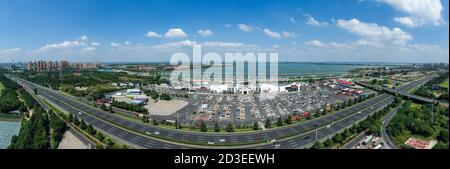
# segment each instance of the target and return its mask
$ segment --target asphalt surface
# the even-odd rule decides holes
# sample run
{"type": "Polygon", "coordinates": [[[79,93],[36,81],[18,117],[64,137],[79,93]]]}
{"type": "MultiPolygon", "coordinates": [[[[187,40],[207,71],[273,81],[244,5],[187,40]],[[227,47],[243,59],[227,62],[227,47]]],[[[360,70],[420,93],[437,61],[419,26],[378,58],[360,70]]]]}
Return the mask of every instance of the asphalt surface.
{"type": "MultiPolygon", "coordinates": [[[[100,130],[108,133],[116,138],[131,144],[139,148],[187,148],[190,146],[181,145],[158,140],[150,137],[134,133],[138,132],[143,134],[150,133],[149,135],[164,139],[175,140],[179,142],[193,142],[203,144],[210,142],[226,144],[253,143],[260,141],[264,141],[302,134],[301,136],[295,138],[280,142],[280,148],[300,148],[315,141],[316,133],[314,132],[303,134],[315,128],[327,125],[343,117],[344,119],[330,125],[330,127],[324,127],[316,131],[318,140],[328,137],[362,119],[373,113],[377,110],[385,107],[388,103],[393,101],[393,97],[387,94],[382,94],[367,101],[323,117],[281,128],[278,128],[256,132],[246,133],[198,133],[166,129],[125,119],[77,101],[71,99],[53,90],[39,86],[32,83],[27,82],[22,83],[30,88],[38,87],[38,94],[79,118],[85,121],[100,130]],[[152,134],[156,131],[160,133],[158,135],[152,134]],[[226,139],[221,143],[220,139],[226,139]],[[118,127],[116,125],[122,126],[126,128],[118,127]],[[128,131],[133,130],[134,132],[128,131]]],[[[398,89],[407,89],[415,86],[412,82],[398,89]]],[[[255,148],[279,148],[273,147],[273,143],[268,145],[262,146],[255,148]]]]}
{"type": "Polygon", "coordinates": [[[390,120],[395,116],[398,111],[402,106],[401,105],[395,108],[385,116],[382,120],[382,124],[381,133],[382,131],[381,135],[383,139],[386,144],[385,143],[386,148],[391,149],[398,149],[392,141],[390,137],[387,133],[386,128],[390,120]]]}
{"type": "Polygon", "coordinates": [[[67,98],[55,92],[43,89],[45,90],[39,90],[40,94],[60,106],[64,109],[74,109],[73,112],[80,112],[81,110],[114,124],[116,124],[141,133],[154,133],[156,130],[160,134],[156,136],[171,140],[175,140],[181,142],[193,142],[203,144],[210,142],[220,143],[220,139],[226,139],[222,144],[253,143],[260,141],[265,141],[303,133],[317,127],[326,125],[341,118],[354,113],[388,97],[390,95],[384,94],[379,96],[366,102],[357,105],[322,118],[315,119],[301,123],[295,124],[291,126],[282,128],[275,128],[275,129],[249,133],[218,134],[214,133],[196,133],[162,128],[126,119],[92,107],[88,105],[67,98]]]}

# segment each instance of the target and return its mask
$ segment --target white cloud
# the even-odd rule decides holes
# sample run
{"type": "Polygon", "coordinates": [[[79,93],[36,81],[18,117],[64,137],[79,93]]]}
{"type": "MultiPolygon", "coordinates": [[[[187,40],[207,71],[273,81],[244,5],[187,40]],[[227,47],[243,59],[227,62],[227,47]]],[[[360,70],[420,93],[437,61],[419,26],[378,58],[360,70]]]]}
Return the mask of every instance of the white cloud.
{"type": "Polygon", "coordinates": [[[295,32],[282,31],[281,33],[274,31],[271,30],[267,28],[266,28],[262,30],[265,34],[273,38],[292,38],[296,37],[296,36],[295,32]]]}
{"type": "Polygon", "coordinates": [[[96,42],[92,42],[91,45],[94,46],[100,46],[100,43],[96,42]]]}
{"type": "Polygon", "coordinates": [[[296,20],[292,17],[290,17],[290,21],[293,23],[296,23],[296,20]]]}
{"type": "Polygon", "coordinates": [[[144,36],[149,37],[154,37],[159,38],[163,36],[153,31],[150,31],[144,36]]]}
{"type": "Polygon", "coordinates": [[[114,47],[118,47],[122,45],[119,44],[114,42],[112,42],[111,41],[110,46],[114,47]]]}
{"type": "Polygon", "coordinates": [[[310,25],[311,26],[326,26],[330,23],[326,22],[320,22],[318,21],[314,18],[308,14],[305,14],[305,15],[308,19],[307,18],[306,24],[310,25]]]}
{"type": "Polygon", "coordinates": [[[206,47],[234,47],[234,48],[238,47],[242,47],[246,46],[242,43],[238,42],[211,42],[205,41],[207,42],[203,42],[202,45],[206,47]]]}
{"type": "Polygon", "coordinates": [[[85,52],[90,52],[95,50],[95,48],[93,47],[85,47],[87,48],[83,48],[82,51],[85,52]]]}
{"type": "Polygon", "coordinates": [[[290,38],[292,38],[296,37],[296,36],[295,32],[291,32],[283,31],[282,32],[283,37],[290,38]]]}
{"type": "Polygon", "coordinates": [[[187,37],[187,35],[182,29],[178,28],[172,28],[174,29],[169,29],[165,34],[164,36],[168,38],[182,38],[187,37]]]}
{"type": "Polygon", "coordinates": [[[394,20],[400,23],[409,27],[415,27],[427,24],[439,25],[443,24],[443,20],[442,13],[444,8],[443,7],[440,0],[377,0],[387,4],[399,11],[407,13],[410,16],[406,17],[398,17],[394,20]]]}
{"type": "Polygon", "coordinates": [[[414,21],[413,20],[411,17],[395,17],[394,20],[395,21],[399,23],[408,27],[412,27],[411,28],[419,26],[418,25],[418,23],[414,21]]]}
{"type": "Polygon", "coordinates": [[[316,40],[310,40],[312,41],[308,41],[304,43],[309,46],[319,47],[323,47],[326,45],[321,42],[322,41],[316,40]]]}
{"type": "Polygon", "coordinates": [[[273,38],[281,38],[282,36],[280,33],[269,30],[271,29],[266,28],[263,30],[265,34],[273,38]]]}
{"type": "Polygon", "coordinates": [[[337,20],[337,26],[350,32],[351,33],[356,35],[366,40],[379,44],[401,45],[405,45],[408,41],[412,40],[412,36],[409,33],[405,32],[398,28],[389,29],[388,27],[380,26],[374,23],[367,23],[361,22],[357,19],[345,20],[337,20]]]}
{"type": "Polygon", "coordinates": [[[243,24],[238,24],[238,29],[239,29],[246,32],[250,32],[254,30],[255,29],[247,25],[243,24]]]}
{"type": "Polygon", "coordinates": [[[198,33],[199,34],[204,37],[213,35],[213,32],[207,29],[205,30],[199,30],[198,33]]]}
{"type": "Polygon", "coordinates": [[[196,45],[198,44],[197,42],[188,40],[184,40],[184,41],[173,42],[169,43],[154,45],[151,47],[156,48],[167,48],[180,47],[184,47],[196,45]]]}
{"type": "Polygon", "coordinates": [[[67,48],[80,47],[87,46],[87,44],[85,42],[81,41],[63,41],[65,42],[54,44],[48,44],[40,48],[39,51],[46,51],[54,49],[63,49],[67,48]]]}
{"type": "Polygon", "coordinates": [[[0,51],[0,53],[11,53],[23,51],[22,50],[21,48],[12,48],[10,49],[5,49],[0,51]]]}
{"type": "Polygon", "coordinates": [[[87,36],[85,35],[81,36],[79,39],[82,41],[88,41],[89,40],[87,36]]]}
{"type": "Polygon", "coordinates": [[[250,45],[241,43],[239,42],[227,42],[215,41],[211,42],[207,41],[201,43],[199,42],[189,40],[185,40],[183,41],[173,42],[155,45],[151,46],[152,48],[161,49],[181,48],[184,47],[191,47],[195,45],[201,45],[204,47],[216,47],[220,49],[221,48],[246,48],[257,47],[257,45],[251,44],[250,45]]]}
{"type": "Polygon", "coordinates": [[[130,45],[133,44],[129,41],[125,41],[124,44],[126,45],[130,45]]]}

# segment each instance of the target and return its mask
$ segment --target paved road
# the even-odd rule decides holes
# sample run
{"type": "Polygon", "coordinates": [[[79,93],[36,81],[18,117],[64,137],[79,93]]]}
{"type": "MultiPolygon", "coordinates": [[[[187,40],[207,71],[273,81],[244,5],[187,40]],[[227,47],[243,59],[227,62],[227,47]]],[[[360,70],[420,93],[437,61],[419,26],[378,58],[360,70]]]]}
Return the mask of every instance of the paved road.
{"type": "Polygon", "coordinates": [[[390,137],[387,133],[386,128],[390,120],[395,116],[398,111],[402,106],[401,105],[395,108],[385,116],[382,120],[382,130],[381,128],[382,135],[383,141],[384,139],[385,147],[388,149],[398,149],[398,148],[392,141],[390,137]]]}
{"type": "Polygon", "coordinates": [[[353,124],[358,122],[364,119],[368,116],[385,107],[390,103],[394,101],[394,97],[386,94],[382,94],[387,98],[382,101],[373,105],[373,109],[370,108],[362,110],[361,113],[357,113],[344,119],[332,124],[328,127],[321,128],[316,132],[312,132],[302,135],[300,135],[291,139],[281,141],[278,143],[271,144],[258,147],[259,148],[270,149],[270,148],[293,149],[299,149],[310,146],[317,141],[323,141],[331,137],[347,128],[351,127],[353,124]]]}
{"type": "Polygon", "coordinates": [[[363,140],[364,137],[366,137],[366,131],[365,131],[361,133],[360,133],[354,138],[339,148],[342,149],[351,149],[355,148],[355,145],[359,143],[362,139],[363,140]]]}
{"type": "MultiPolygon", "coordinates": [[[[258,132],[244,133],[235,133],[231,134],[227,133],[222,134],[214,133],[198,133],[166,129],[122,118],[80,102],[71,99],[55,91],[42,87],[38,87],[39,94],[62,107],[62,108],[71,110],[76,113],[79,112],[88,112],[92,115],[111,123],[116,124],[141,133],[153,133],[157,130],[160,134],[156,137],[183,142],[187,141],[202,144],[210,142],[220,143],[220,139],[226,139],[222,144],[252,143],[281,138],[287,136],[301,134],[320,126],[324,126],[343,117],[353,114],[363,109],[388,97],[389,95],[384,94],[368,100],[368,101],[323,117],[307,121],[302,123],[298,123],[288,127],[278,128],[258,132]]],[[[31,84],[32,85],[36,87],[36,85],[31,84]]]]}
{"type": "MultiPolygon", "coordinates": [[[[325,127],[317,130],[317,139],[319,140],[326,137],[330,137],[338,131],[343,129],[354,123],[363,119],[377,110],[385,107],[388,103],[393,101],[393,97],[387,94],[380,95],[365,102],[323,117],[311,120],[286,127],[267,130],[258,132],[246,133],[218,134],[214,133],[196,133],[166,129],[121,118],[109,113],[71,99],[53,90],[48,89],[26,81],[22,81],[24,85],[30,88],[38,88],[39,94],[60,107],[91,124],[97,128],[139,148],[187,148],[187,146],[166,142],[138,134],[129,130],[136,131],[142,133],[158,131],[160,134],[156,136],[181,142],[186,141],[198,143],[205,143],[211,141],[218,143],[221,138],[227,140],[222,144],[253,143],[251,142],[270,140],[288,136],[298,135],[310,131],[314,128],[327,125],[339,119],[343,118],[344,120],[331,124],[329,128],[325,127]],[[111,124],[116,124],[126,127],[126,129],[111,124]],[[367,107],[373,107],[372,109],[367,107]]],[[[316,132],[311,132],[280,143],[282,148],[298,148],[315,141],[316,132]]],[[[256,148],[274,148],[272,144],[256,148]]],[[[405,90],[410,87],[406,86],[405,90]]]]}

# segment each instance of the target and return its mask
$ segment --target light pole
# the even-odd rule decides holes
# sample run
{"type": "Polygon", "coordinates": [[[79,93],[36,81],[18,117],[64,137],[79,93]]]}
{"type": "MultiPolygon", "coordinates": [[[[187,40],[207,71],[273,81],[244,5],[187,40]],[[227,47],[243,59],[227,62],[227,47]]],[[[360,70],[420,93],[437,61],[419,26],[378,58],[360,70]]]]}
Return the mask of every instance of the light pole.
{"type": "Polygon", "coordinates": [[[315,142],[317,142],[318,136],[318,130],[315,130],[315,142]]]}

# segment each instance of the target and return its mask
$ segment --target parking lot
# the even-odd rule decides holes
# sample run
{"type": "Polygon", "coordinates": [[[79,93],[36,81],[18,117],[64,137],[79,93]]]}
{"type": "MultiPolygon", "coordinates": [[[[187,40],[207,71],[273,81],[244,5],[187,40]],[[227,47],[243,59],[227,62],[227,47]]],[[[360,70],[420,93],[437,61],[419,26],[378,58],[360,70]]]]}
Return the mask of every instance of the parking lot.
{"type": "Polygon", "coordinates": [[[252,94],[222,94],[202,92],[189,92],[189,98],[184,98],[189,104],[178,111],[171,116],[162,118],[174,120],[176,117],[182,124],[186,124],[189,126],[193,124],[199,125],[200,120],[206,122],[209,127],[213,127],[216,120],[220,126],[224,126],[229,122],[236,126],[250,126],[255,122],[262,124],[269,118],[274,124],[279,117],[286,117],[290,115],[294,115],[301,118],[305,118],[304,114],[313,115],[318,112],[330,111],[335,105],[342,104],[344,100],[361,96],[357,94],[349,96],[342,94],[335,94],[341,90],[333,88],[320,83],[316,83],[303,87],[301,91],[291,92],[268,93],[252,94]]]}

